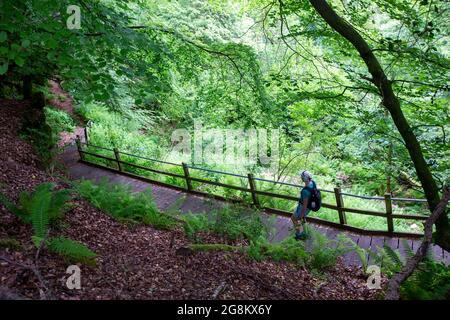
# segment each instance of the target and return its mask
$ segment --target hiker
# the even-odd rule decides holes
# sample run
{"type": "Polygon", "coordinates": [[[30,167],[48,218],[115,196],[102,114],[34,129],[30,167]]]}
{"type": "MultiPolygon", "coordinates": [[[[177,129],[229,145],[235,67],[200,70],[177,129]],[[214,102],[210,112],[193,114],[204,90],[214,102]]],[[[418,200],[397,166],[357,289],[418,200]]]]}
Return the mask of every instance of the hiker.
{"type": "Polygon", "coordinates": [[[316,183],[312,180],[312,175],[306,170],[301,172],[301,178],[305,185],[301,190],[299,203],[294,213],[291,218],[295,229],[295,240],[302,240],[306,238],[306,233],[304,229],[304,225],[306,222],[306,217],[312,209],[316,212],[320,207],[320,193],[317,189],[316,183]]]}

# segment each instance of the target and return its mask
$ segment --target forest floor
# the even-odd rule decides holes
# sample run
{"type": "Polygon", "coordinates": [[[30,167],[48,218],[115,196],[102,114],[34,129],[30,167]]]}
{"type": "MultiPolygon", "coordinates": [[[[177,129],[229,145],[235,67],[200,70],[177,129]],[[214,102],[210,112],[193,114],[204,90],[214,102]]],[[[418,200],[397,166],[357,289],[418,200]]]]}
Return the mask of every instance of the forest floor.
{"type": "MultiPolygon", "coordinates": [[[[79,197],[75,197],[60,227],[51,231],[53,235],[63,235],[83,243],[97,253],[97,265],[92,267],[81,265],[81,290],[69,290],[65,284],[67,277],[66,270],[69,264],[59,256],[43,249],[39,256],[38,269],[48,290],[44,289],[43,285],[28,266],[33,265],[36,253],[36,249],[31,240],[32,228],[21,221],[0,204],[0,239],[16,239],[20,245],[16,248],[0,248],[0,264],[0,294],[13,293],[25,298],[84,299],[295,299],[375,299],[377,290],[369,290],[366,285],[366,277],[358,267],[346,267],[341,260],[336,266],[318,275],[291,263],[252,260],[244,254],[232,252],[198,252],[186,254],[181,249],[191,242],[180,228],[170,231],[161,231],[148,226],[128,226],[118,222],[79,197]]],[[[26,104],[9,100],[0,100],[0,191],[16,203],[21,191],[31,191],[42,182],[53,182],[60,188],[69,188],[64,179],[64,171],[51,174],[40,168],[40,162],[31,145],[18,136],[26,104]]],[[[220,241],[215,235],[208,235],[208,242],[220,241]]]]}

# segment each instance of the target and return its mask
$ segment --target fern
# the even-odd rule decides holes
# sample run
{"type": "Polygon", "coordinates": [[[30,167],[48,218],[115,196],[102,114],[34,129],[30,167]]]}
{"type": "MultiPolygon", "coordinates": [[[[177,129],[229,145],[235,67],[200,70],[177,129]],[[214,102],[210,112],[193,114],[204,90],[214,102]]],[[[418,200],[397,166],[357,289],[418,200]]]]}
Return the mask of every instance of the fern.
{"type": "Polygon", "coordinates": [[[258,261],[269,258],[275,261],[287,261],[295,263],[301,266],[309,266],[313,271],[317,271],[331,267],[336,264],[338,257],[350,251],[354,250],[354,245],[353,241],[344,235],[340,235],[334,240],[330,240],[319,232],[313,229],[307,229],[311,239],[304,242],[300,242],[291,237],[289,237],[279,243],[269,243],[267,239],[263,236],[255,240],[250,241],[247,251],[248,256],[253,259],[258,261]]]}
{"type": "Polygon", "coordinates": [[[405,250],[406,255],[408,259],[414,256],[415,254],[415,253],[410,246],[407,240],[405,239],[400,240],[402,241],[403,246],[405,250]]]}
{"type": "Polygon", "coordinates": [[[49,218],[50,222],[52,222],[56,221],[61,218],[64,212],[64,210],[71,199],[70,192],[69,190],[62,189],[64,190],[53,191],[52,194],[51,205],[49,211],[49,218]]]}
{"type": "MultiPolygon", "coordinates": [[[[70,197],[68,190],[63,190],[55,191],[53,183],[45,183],[36,187],[35,191],[31,193],[27,192],[22,192],[19,198],[20,208],[11,203],[4,195],[0,194],[0,201],[6,206],[8,210],[22,218],[26,222],[32,225],[34,233],[32,236],[32,240],[36,247],[42,246],[43,242],[47,235],[51,222],[59,219],[62,215],[62,211],[70,197]]],[[[95,260],[96,254],[83,245],[70,239],[62,237],[48,239],[45,243],[49,250],[61,255],[69,261],[86,263],[87,264],[95,264],[95,260]]]]}
{"type": "Polygon", "coordinates": [[[428,260],[424,260],[409,278],[402,284],[400,292],[402,297],[400,298],[410,300],[412,299],[417,300],[431,300],[450,299],[450,266],[446,266],[445,263],[428,260]]]}
{"type": "Polygon", "coordinates": [[[44,189],[38,190],[30,201],[30,213],[31,221],[34,231],[34,235],[33,239],[36,246],[40,245],[42,240],[46,237],[49,225],[49,211],[51,204],[51,193],[44,189]]]}
{"type": "Polygon", "coordinates": [[[209,231],[211,227],[209,222],[207,216],[203,214],[195,214],[189,213],[187,214],[182,216],[182,218],[184,222],[183,227],[185,232],[188,237],[197,241],[197,235],[200,231],[201,232],[209,231]]]}
{"type": "Polygon", "coordinates": [[[400,269],[403,265],[403,262],[398,251],[393,250],[392,248],[387,245],[384,245],[383,248],[389,259],[394,263],[396,267],[400,269]]]}
{"type": "Polygon", "coordinates": [[[368,256],[371,254],[367,250],[362,248],[357,245],[354,248],[360,261],[363,268],[363,271],[366,272],[368,267],[368,256]]]}
{"type": "Polygon", "coordinates": [[[19,208],[7,198],[4,194],[0,193],[0,203],[2,203],[6,208],[9,211],[15,215],[23,219],[27,218],[26,217],[26,215],[24,211],[19,208]]]}
{"type": "Polygon", "coordinates": [[[95,259],[97,255],[94,252],[84,245],[80,243],[64,237],[56,237],[58,238],[53,238],[48,242],[48,246],[49,250],[58,254],[64,257],[67,261],[75,263],[84,263],[90,265],[95,265],[96,263],[95,259]]]}
{"type": "Polygon", "coordinates": [[[142,223],[151,225],[158,229],[172,229],[176,224],[176,220],[168,214],[161,213],[158,209],[154,201],[150,190],[142,193],[133,193],[131,187],[115,184],[109,184],[106,179],[102,179],[97,186],[90,181],[84,181],[78,182],[75,186],[76,191],[83,197],[96,207],[120,221],[130,223],[142,223]]]}
{"type": "MultiPolygon", "coordinates": [[[[3,203],[8,210],[28,223],[38,223],[37,218],[32,216],[36,214],[47,220],[51,223],[61,218],[63,209],[70,199],[70,194],[68,190],[64,190],[54,191],[54,184],[50,183],[44,183],[38,186],[37,186],[34,192],[22,192],[19,196],[19,206],[17,206],[10,201],[2,194],[0,194],[0,202],[3,203]],[[40,215],[45,214],[47,218],[40,215]]],[[[40,233],[35,236],[41,236],[44,225],[38,228],[40,233]]]]}

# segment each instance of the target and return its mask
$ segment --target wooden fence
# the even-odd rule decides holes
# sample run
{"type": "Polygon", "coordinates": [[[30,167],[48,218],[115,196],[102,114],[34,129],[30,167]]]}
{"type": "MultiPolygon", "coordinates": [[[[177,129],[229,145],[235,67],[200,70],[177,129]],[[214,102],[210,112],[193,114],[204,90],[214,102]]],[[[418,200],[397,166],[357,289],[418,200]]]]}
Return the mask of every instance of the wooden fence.
{"type": "MultiPolygon", "coordinates": [[[[191,166],[185,163],[178,164],[144,157],[120,151],[117,148],[111,149],[93,145],[87,142],[82,142],[78,136],[76,142],[80,157],[80,161],[92,165],[148,182],[184,191],[190,193],[211,197],[221,200],[236,202],[244,202],[244,200],[228,199],[220,196],[199,191],[194,189],[192,182],[196,182],[226,188],[237,190],[251,194],[252,205],[269,213],[273,213],[283,216],[290,217],[293,213],[274,208],[266,207],[261,207],[258,196],[264,196],[293,201],[298,202],[300,197],[260,190],[256,187],[256,181],[262,181],[270,183],[290,186],[298,188],[302,188],[304,186],[294,184],[264,179],[255,177],[250,172],[247,176],[231,173],[191,166]],[[248,187],[243,187],[195,177],[190,174],[190,169],[199,170],[219,174],[243,178],[248,180],[248,187]],[[169,184],[131,173],[126,170],[127,165],[128,166],[158,174],[165,175],[181,179],[185,181],[185,187],[183,188],[176,185],[169,184]],[[164,171],[124,161],[121,159],[121,155],[142,159],[167,165],[181,167],[183,174],[164,171]],[[105,160],[116,164],[117,168],[100,165],[86,159],[86,155],[105,160]],[[114,158],[87,151],[83,146],[106,150],[114,154],[114,158]]],[[[337,211],[339,219],[339,223],[326,220],[315,217],[308,217],[307,220],[317,223],[337,228],[356,232],[364,234],[420,238],[424,235],[419,233],[399,232],[394,230],[394,219],[416,220],[421,221],[427,220],[428,216],[424,215],[394,214],[392,207],[393,202],[397,201],[410,202],[427,202],[423,199],[394,198],[388,193],[381,197],[373,197],[357,195],[342,192],[340,188],[334,188],[334,191],[321,189],[321,192],[330,193],[334,193],[336,201],[336,205],[332,204],[322,203],[322,207],[331,209],[337,211]],[[387,223],[387,230],[372,230],[364,229],[353,226],[347,224],[346,213],[353,213],[385,218],[387,223]],[[343,195],[362,199],[384,201],[385,205],[385,212],[345,207],[343,195]]]]}

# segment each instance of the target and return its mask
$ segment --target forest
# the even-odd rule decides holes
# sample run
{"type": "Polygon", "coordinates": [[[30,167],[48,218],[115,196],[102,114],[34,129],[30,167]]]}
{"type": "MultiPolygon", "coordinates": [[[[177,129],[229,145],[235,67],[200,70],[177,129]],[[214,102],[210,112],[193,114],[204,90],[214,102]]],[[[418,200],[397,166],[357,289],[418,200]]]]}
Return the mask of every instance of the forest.
{"type": "Polygon", "coordinates": [[[4,0],[0,1],[0,299],[238,300],[243,299],[295,300],[450,299],[450,225],[449,221],[450,167],[450,25],[450,3],[442,0],[67,0],[4,0]],[[295,213],[302,205],[305,170],[311,176],[322,196],[320,211],[310,210],[302,227],[308,239],[296,240],[295,213]]]}

